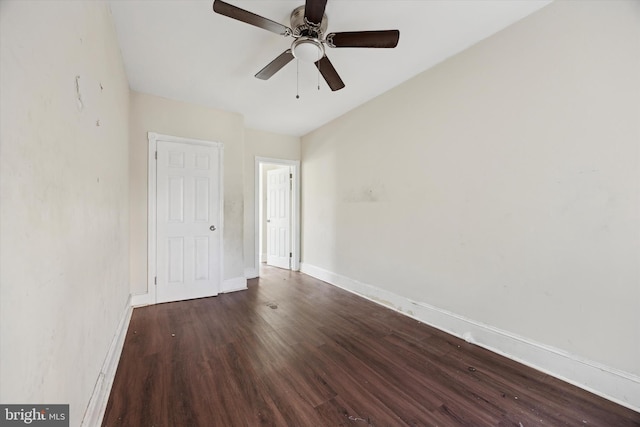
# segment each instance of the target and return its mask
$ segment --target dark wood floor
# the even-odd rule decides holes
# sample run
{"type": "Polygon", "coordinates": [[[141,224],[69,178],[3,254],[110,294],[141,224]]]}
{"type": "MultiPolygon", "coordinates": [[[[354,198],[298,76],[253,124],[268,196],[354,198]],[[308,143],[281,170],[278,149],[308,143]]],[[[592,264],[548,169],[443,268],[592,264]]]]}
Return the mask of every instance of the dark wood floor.
{"type": "Polygon", "coordinates": [[[612,403],[539,372],[504,358],[305,275],[277,269],[264,269],[262,278],[249,281],[249,290],[211,298],[139,308],[134,310],[104,419],[103,426],[283,426],[533,426],[640,426],[640,414],[612,403]]]}

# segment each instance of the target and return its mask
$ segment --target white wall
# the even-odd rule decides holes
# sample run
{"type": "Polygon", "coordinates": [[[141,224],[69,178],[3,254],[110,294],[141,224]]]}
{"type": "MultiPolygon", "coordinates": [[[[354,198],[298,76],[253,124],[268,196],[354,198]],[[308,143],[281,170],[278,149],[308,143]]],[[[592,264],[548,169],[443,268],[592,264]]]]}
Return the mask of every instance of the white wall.
{"type": "Polygon", "coordinates": [[[303,264],[444,310],[634,376],[639,389],[640,361],[640,2],[632,1],[557,2],[302,138],[302,158],[303,264]]]}
{"type": "Polygon", "coordinates": [[[224,144],[224,240],[223,244],[224,258],[224,279],[244,278],[243,237],[243,169],[244,135],[243,118],[240,114],[204,107],[131,91],[130,118],[130,197],[131,213],[130,217],[131,239],[131,289],[133,294],[143,294],[147,292],[147,229],[148,131],[167,135],[220,142],[224,144]]]}
{"type": "Polygon", "coordinates": [[[248,277],[257,277],[259,266],[255,265],[256,236],[259,231],[255,229],[255,157],[273,158],[283,160],[300,160],[300,137],[290,136],[246,128],[245,133],[244,176],[245,200],[244,198],[245,208],[244,227],[245,231],[244,238],[245,270],[248,277]]]}
{"type": "Polygon", "coordinates": [[[43,2],[3,0],[0,4],[0,296],[0,403],[70,403],[72,427],[79,425],[128,300],[128,86],[111,16],[106,3],[70,1],[43,2]]]}

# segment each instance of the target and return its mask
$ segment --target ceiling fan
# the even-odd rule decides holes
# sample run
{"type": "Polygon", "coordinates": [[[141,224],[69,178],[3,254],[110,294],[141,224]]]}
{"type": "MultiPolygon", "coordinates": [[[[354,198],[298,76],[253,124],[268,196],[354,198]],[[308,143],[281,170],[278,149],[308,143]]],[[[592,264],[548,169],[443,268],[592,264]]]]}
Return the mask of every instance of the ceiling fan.
{"type": "Polygon", "coordinates": [[[342,32],[325,34],[328,22],[325,10],[327,0],[306,0],[305,4],[294,9],[290,17],[291,28],[220,0],[214,0],[213,8],[215,12],[286,37],[294,37],[291,47],[282,53],[255,75],[258,79],[267,80],[295,58],[300,60],[314,63],[333,92],[342,89],[345,85],[330,61],[326,55],[326,47],[335,48],[396,48],[399,38],[399,30],[342,32]]]}

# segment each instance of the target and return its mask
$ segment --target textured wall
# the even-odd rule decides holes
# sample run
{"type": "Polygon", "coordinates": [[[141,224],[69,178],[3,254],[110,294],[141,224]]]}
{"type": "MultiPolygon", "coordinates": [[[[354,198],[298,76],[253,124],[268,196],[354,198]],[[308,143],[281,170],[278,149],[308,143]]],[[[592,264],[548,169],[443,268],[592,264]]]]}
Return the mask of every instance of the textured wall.
{"type": "Polygon", "coordinates": [[[118,324],[124,313],[129,294],[128,273],[128,86],[110,12],[104,2],[58,1],[54,2],[2,1],[0,5],[0,310],[0,403],[70,403],[72,426],[79,425],[118,324]]]}

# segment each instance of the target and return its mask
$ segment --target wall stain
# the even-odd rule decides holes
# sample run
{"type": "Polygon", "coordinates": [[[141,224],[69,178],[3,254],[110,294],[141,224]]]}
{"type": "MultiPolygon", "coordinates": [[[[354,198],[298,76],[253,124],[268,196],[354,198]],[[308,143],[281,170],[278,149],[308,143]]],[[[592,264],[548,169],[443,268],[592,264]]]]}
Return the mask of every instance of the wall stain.
{"type": "Polygon", "coordinates": [[[373,203],[383,201],[386,197],[386,191],[383,184],[373,184],[360,187],[360,188],[346,190],[343,197],[343,201],[349,203],[373,203]]]}

